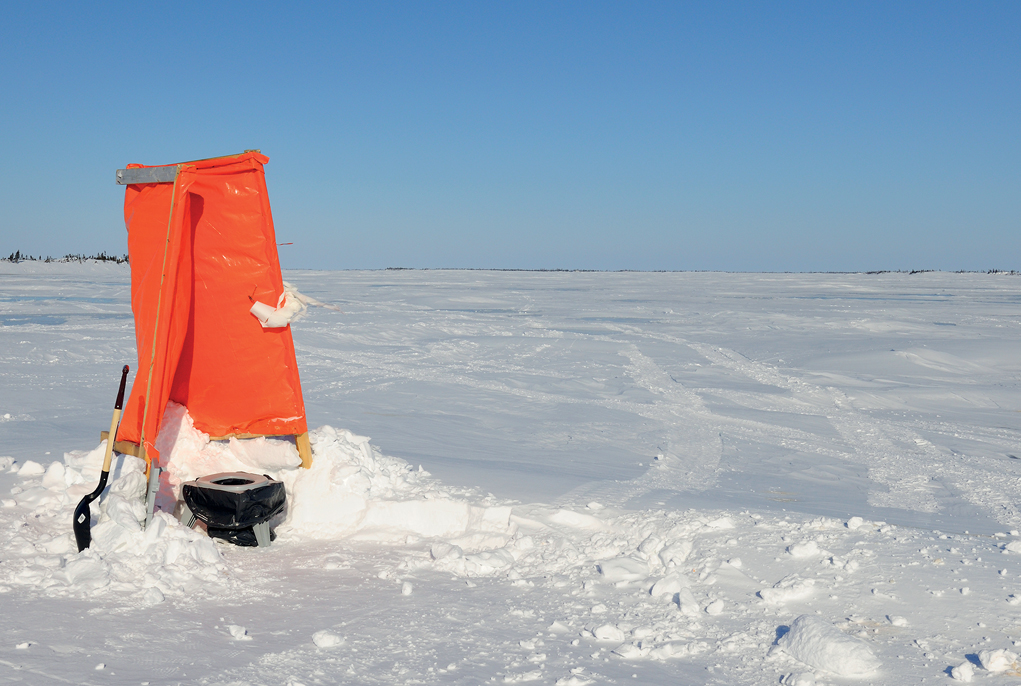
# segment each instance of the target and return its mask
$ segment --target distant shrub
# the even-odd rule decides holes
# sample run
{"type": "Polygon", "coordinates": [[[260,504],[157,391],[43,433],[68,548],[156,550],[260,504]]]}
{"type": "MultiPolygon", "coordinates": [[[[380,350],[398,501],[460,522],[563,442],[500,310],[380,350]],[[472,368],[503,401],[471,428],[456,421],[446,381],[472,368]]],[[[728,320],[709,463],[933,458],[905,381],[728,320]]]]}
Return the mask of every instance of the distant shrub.
{"type": "Polygon", "coordinates": [[[94,255],[74,254],[67,254],[58,261],[65,262],[83,262],[87,261],[110,262],[118,264],[130,262],[127,253],[120,256],[112,255],[108,255],[105,251],[94,255]]]}
{"type": "Polygon", "coordinates": [[[129,259],[127,254],[119,256],[115,255],[110,255],[104,252],[92,255],[78,254],[66,254],[61,258],[55,259],[50,256],[45,257],[22,254],[19,249],[5,258],[0,257],[0,261],[7,261],[13,263],[18,263],[24,261],[63,262],[65,263],[74,262],[82,263],[86,261],[107,262],[112,262],[117,264],[128,263],[129,259]]]}

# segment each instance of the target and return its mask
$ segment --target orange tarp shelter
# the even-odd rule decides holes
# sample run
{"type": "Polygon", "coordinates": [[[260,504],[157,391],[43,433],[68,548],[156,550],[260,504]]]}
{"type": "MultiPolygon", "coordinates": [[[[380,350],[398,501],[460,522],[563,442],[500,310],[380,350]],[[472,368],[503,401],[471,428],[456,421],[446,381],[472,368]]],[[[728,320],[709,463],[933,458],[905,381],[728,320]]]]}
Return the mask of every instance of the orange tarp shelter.
{"type": "Polygon", "coordinates": [[[254,150],[243,154],[157,167],[133,165],[118,171],[118,182],[126,186],[124,211],[131,269],[131,298],[138,352],[138,367],[117,435],[117,449],[145,458],[149,466],[160,466],[156,442],[168,400],[186,406],[197,428],[215,438],[265,436],[295,436],[304,467],[311,463],[304,406],[290,327],[264,328],[249,310],[256,301],[275,307],[284,290],[264,172],[268,158],[254,150]]]}

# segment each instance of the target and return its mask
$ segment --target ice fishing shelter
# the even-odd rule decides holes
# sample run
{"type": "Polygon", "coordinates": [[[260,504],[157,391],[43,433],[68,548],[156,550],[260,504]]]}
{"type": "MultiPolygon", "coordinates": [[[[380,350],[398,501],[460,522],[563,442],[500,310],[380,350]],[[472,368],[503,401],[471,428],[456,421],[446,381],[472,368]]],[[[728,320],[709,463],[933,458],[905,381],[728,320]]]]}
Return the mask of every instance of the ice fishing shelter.
{"type": "Polygon", "coordinates": [[[116,449],[145,458],[150,466],[161,466],[155,445],[167,404],[171,400],[187,407],[196,427],[214,439],[294,435],[303,466],[311,466],[311,456],[303,400],[290,327],[265,328],[250,310],[257,301],[274,308],[284,291],[264,173],[267,157],[255,150],[243,154],[162,166],[131,165],[117,172],[117,183],[126,186],[124,210],[131,270],[131,298],[138,354],[138,367],[117,435],[116,449]]]}

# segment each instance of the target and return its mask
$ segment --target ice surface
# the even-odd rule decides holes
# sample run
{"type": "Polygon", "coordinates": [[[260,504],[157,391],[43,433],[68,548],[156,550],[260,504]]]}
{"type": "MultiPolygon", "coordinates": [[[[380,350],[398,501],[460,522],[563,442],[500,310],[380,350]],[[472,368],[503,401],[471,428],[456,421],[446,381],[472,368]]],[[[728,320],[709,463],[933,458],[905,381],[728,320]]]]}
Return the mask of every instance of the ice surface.
{"type": "Polygon", "coordinates": [[[860,645],[881,664],[863,683],[902,684],[985,677],[1016,671],[1021,486],[1017,276],[974,274],[793,275],[398,272],[289,273],[287,279],[311,297],[340,304],[344,312],[315,308],[293,327],[312,432],[314,468],[299,470],[293,444],[275,440],[211,442],[191,427],[183,408],[171,408],[164,436],[169,470],[157,501],[164,511],[142,532],[140,462],[117,456],[104,498],[92,504],[94,546],[77,554],[69,514],[98,479],[117,370],[135,357],[126,268],[107,265],[2,265],[0,272],[0,456],[0,627],[8,642],[3,663],[29,681],[91,683],[85,673],[125,683],[474,683],[838,684],[836,672],[869,662],[860,645]],[[279,537],[269,549],[240,549],[215,542],[170,516],[181,480],[228,469],[271,473],[288,486],[288,509],[273,523],[279,537]]]}

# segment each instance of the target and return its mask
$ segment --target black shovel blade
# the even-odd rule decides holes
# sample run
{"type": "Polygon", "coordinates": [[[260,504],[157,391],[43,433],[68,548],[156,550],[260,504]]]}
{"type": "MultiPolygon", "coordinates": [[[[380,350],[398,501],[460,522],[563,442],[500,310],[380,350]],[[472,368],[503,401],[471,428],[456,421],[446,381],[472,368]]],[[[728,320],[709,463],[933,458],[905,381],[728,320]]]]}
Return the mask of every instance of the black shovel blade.
{"type": "Polygon", "coordinates": [[[73,529],[79,553],[91,545],[91,518],[90,503],[101,495],[107,483],[109,472],[103,471],[100,476],[100,480],[95,490],[83,498],[75,509],[73,517],[73,529]]]}
{"type": "Polygon", "coordinates": [[[73,530],[79,553],[89,547],[91,543],[91,517],[90,504],[93,499],[91,494],[84,497],[74,511],[73,526],[73,530]]]}

